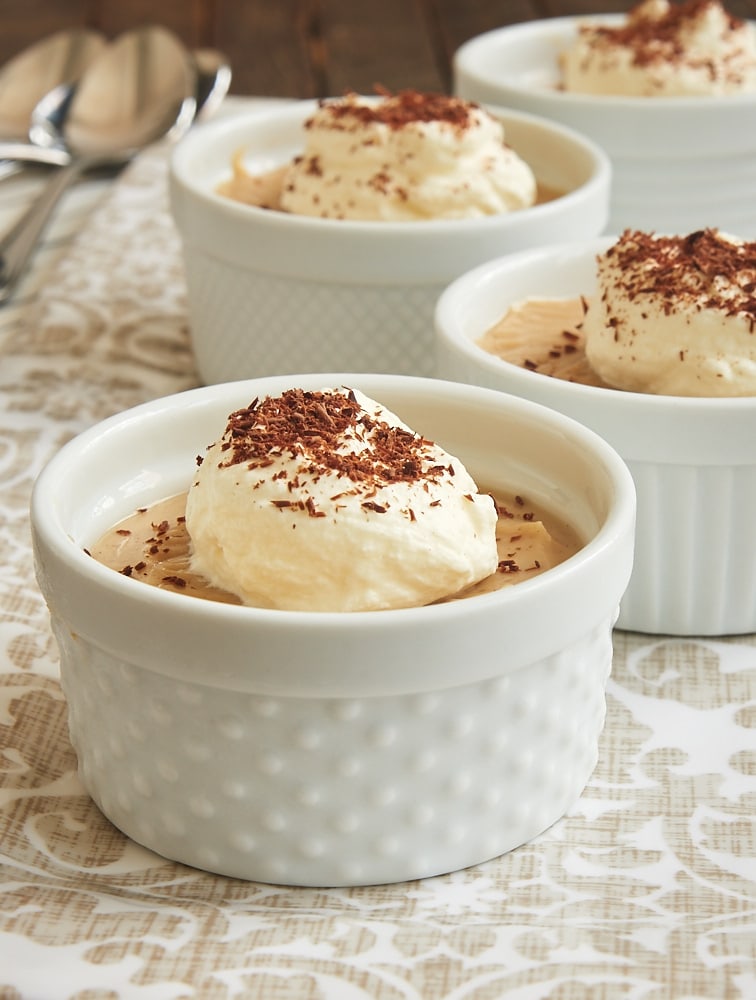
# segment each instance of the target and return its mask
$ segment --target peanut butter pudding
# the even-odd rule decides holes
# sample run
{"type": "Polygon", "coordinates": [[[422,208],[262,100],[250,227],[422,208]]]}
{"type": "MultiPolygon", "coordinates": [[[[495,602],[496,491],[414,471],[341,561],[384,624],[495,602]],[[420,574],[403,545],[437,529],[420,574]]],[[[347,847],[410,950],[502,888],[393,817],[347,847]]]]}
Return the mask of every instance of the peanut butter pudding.
{"type": "Polygon", "coordinates": [[[353,611],[408,607],[482,593],[533,576],[563,561],[581,547],[574,531],[554,516],[545,527],[541,513],[520,496],[497,500],[479,490],[462,463],[432,442],[408,429],[394,414],[356,390],[342,388],[311,392],[296,389],[255,402],[231,415],[222,438],[207,449],[189,492],[140,510],[107,533],[90,551],[95,558],[134,579],[196,596],[266,608],[313,611],[353,611]]]}
{"type": "Polygon", "coordinates": [[[245,169],[243,149],[233,158],[233,176],[218,187],[219,194],[254,205],[317,218],[371,221],[399,221],[478,218],[533,206],[538,195],[536,180],[529,166],[506,144],[503,124],[478,105],[453,97],[407,90],[374,98],[351,94],[340,99],[324,100],[303,126],[304,152],[274,172],[254,176],[245,169]]]}
{"type": "Polygon", "coordinates": [[[751,23],[729,14],[718,0],[687,0],[681,3],[671,3],[666,0],[644,0],[629,11],[625,23],[617,27],[592,21],[580,22],[575,45],[561,56],[563,87],[567,91],[587,94],[644,97],[706,96],[756,92],[756,31],[751,23]]]}
{"type": "Polygon", "coordinates": [[[666,237],[627,229],[597,261],[597,293],[591,299],[559,300],[530,300],[514,308],[478,342],[481,346],[507,360],[535,371],[583,383],[652,394],[723,397],[756,395],[756,245],[708,228],[685,236],[666,237]],[[551,315],[550,325],[541,321],[545,311],[551,315]]]}
{"type": "Polygon", "coordinates": [[[513,304],[501,319],[478,340],[478,344],[486,351],[520,367],[565,380],[590,385],[605,385],[586,360],[583,320],[588,309],[588,300],[581,296],[573,299],[532,298],[513,304]]]}

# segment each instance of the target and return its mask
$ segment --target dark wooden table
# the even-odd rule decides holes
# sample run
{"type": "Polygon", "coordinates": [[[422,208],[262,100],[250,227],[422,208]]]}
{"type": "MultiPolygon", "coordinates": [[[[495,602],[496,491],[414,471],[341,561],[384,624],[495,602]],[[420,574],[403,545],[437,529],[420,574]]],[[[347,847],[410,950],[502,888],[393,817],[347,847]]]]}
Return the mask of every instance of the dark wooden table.
{"type": "MultiPolygon", "coordinates": [[[[66,26],[87,25],[111,35],[143,23],[158,22],[173,30],[189,47],[212,46],[225,50],[233,65],[233,93],[250,95],[300,97],[329,96],[351,90],[370,92],[376,82],[392,89],[411,87],[418,89],[449,91],[451,84],[450,58],[460,43],[477,34],[509,23],[553,16],[628,10],[632,0],[158,0],[0,0],[0,61],[5,60],[36,39],[66,26]]],[[[756,18],[756,0],[726,0],[727,9],[738,16],[756,18]]]]}

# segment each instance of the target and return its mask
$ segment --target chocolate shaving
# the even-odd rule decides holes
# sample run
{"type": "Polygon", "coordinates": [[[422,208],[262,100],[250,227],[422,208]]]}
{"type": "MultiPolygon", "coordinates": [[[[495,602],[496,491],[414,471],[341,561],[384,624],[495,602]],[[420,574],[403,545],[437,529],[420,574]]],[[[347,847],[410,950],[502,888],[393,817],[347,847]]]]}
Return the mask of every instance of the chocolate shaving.
{"type": "MultiPolygon", "coordinates": [[[[361,130],[366,125],[377,123],[385,125],[394,131],[418,122],[440,122],[461,130],[468,127],[472,110],[479,107],[471,102],[441,94],[420,92],[412,89],[407,89],[394,93],[382,87],[376,87],[376,91],[385,99],[374,104],[358,104],[350,99],[356,96],[352,93],[346,95],[346,100],[320,100],[320,107],[327,109],[333,125],[346,131],[361,130]]],[[[312,126],[312,118],[304,125],[307,129],[312,126]]]]}
{"type": "MultiPolygon", "coordinates": [[[[679,64],[686,61],[687,39],[691,23],[704,16],[708,8],[718,8],[722,11],[729,31],[739,30],[746,24],[743,20],[725,11],[717,0],[687,0],[681,3],[672,3],[660,18],[642,16],[643,5],[639,4],[630,10],[627,22],[620,26],[597,25],[581,26],[581,30],[593,34],[605,49],[620,46],[630,51],[633,63],[638,66],[646,66],[658,63],[679,64]]],[[[705,65],[713,78],[717,72],[710,59],[705,65]]]]}
{"type": "Polygon", "coordinates": [[[519,567],[514,559],[506,559],[500,561],[497,568],[499,573],[512,573],[519,572],[519,567]]]}
{"type": "Polygon", "coordinates": [[[361,504],[362,508],[373,511],[377,513],[384,513],[388,510],[388,506],[379,504],[375,502],[371,501],[366,501],[361,504]]]}
{"type": "MultiPolygon", "coordinates": [[[[659,296],[663,310],[667,315],[686,304],[697,309],[713,309],[732,316],[743,314],[756,322],[756,242],[733,242],[722,237],[716,229],[708,228],[687,235],[666,237],[628,229],[623,232],[615,244],[606,251],[606,257],[616,265],[618,285],[632,301],[644,295],[659,296]]],[[[616,326],[618,319],[612,318],[609,323],[616,326]]]]}
{"type": "MultiPolygon", "coordinates": [[[[345,481],[344,488],[336,496],[348,493],[374,498],[377,490],[394,483],[437,483],[454,474],[454,467],[437,464],[437,453],[432,442],[411,431],[372,417],[361,408],[351,390],[323,392],[290,389],[280,396],[254,400],[250,405],[231,414],[221,447],[224,454],[219,466],[223,468],[243,463],[251,470],[269,466],[274,459],[288,456],[297,463],[297,473],[288,481],[292,491],[301,486],[300,476],[316,483],[321,476],[334,474],[345,481]],[[354,441],[354,450],[346,450],[343,446],[346,440],[354,441]]],[[[309,498],[304,504],[310,516],[325,516],[309,498]]],[[[297,506],[296,501],[274,500],[274,505],[280,508],[297,506]]],[[[376,501],[362,505],[379,512],[386,508],[376,501]]],[[[154,529],[160,533],[162,525],[154,529]]]]}

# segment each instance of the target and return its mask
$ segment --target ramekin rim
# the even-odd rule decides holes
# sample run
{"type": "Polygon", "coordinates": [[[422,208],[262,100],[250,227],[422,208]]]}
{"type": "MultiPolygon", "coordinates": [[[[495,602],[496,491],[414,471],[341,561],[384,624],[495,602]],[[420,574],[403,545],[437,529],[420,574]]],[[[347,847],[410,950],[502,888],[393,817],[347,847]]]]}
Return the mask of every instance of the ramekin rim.
{"type": "MultiPolygon", "coordinates": [[[[691,95],[643,97],[637,96],[584,94],[540,87],[536,93],[539,100],[553,100],[555,105],[596,111],[616,108],[626,110],[652,109],[653,114],[703,107],[719,114],[724,109],[744,104],[756,106],[756,92],[724,95],[691,95]]],[[[552,18],[545,18],[499,27],[475,36],[462,43],[454,53],[453,62],[456,71],[462,70],[465,74],[483,84],[496,86],[504,95],[508,90],[511,94],[534,96],[533,88],[484,75],[467,61],[470,56],[507,36],[539,32],[555,28],[571,28],[582,22],[620,23],[626,15],[621,13],[570,15],[552,18]]]]}
{"type": "Polygon", "coordinates": [[[207,188],[193,177],[187,162],[191,153],[216,135],[283,117],[296,119],[306,113],[304,107],[315,108],[318,103],[316,99],[287,102],[273,110],[253,111],[206,123],[182,139],[172,152],[169,161],[169,179],[189,197],[214,210],[253,224],[318,232],[369,232],[372,238],[383,233],[389,236],[424,233],[431,239],[447,232],[455,235],[518,226],[524,217],[541,219],[557,213],[564,205],[589,197],[595,189],[609,183],[611,164],[609,156],[597,142],[572,127],[533,113],[510,108],[491,102],[478,102],[495,114],[550,131],[591,160],[591,175],[578,186],[551,200],[522,209],[477,218],[409,220],[405,221],[324,219],[274,211],[234,200],[207,188]]]}
{"type": "Polygon", "coordinates": [[[672,406],[679,412],[707,410],[712,411],[736,412],[756,408],[756,396],[686,396],[627,391],[610,387],[592,386],[560,379],[521,367],[490,353],[446,322],[445,316],[455,303],[466,298],[482,279],[490,278],[527,259],[546,261],[561,252],[589,253],[610,245],[617,235],[602,235],[591,240],[569,241],[517,251],[489,260],[471,269],[449,283],[438,297],[435,308],[435,322],[437,335],[448,341],[477,364],[494,373],[504,370],[513,374],[525,384],[553,384],[555,393],[569,393],[577,398],[620,400],[627,405],[630,398],[635,405],[651,410],[672,406]]]}
{"type": "MultiPolygon", "coordinates": [[[[440,615],[455,617],[468,614],[475,609],[514,603],[537,588],[556,586],[562,577],[574,575],[581,565],[620,539],[627,529],[628,518],[634,519],[635,492],[629,470],[614,448],[593,431],[572,418],[540,404],[501,393],[497,390],[450,381],[406,375],[391,375],[409,386],[411,382],[439,383],[447,392],[485,394],[492,403],[506,397],[509,407],[521,411],[538,412],[556,431],[561,427],[590,448],[614,484],[612,504],[600,529],[570,558],[541,575],[495,591],[467,599],[407,608],[354,612],[324,612],[258,608],[194,598],[192,604],[189,595],[153,587],[131,579],[97,562],[66,531],[55,514],[54,501],[55,485],[68,467],[71,454],[86,448],[100,436],[128,421],[143,419],[175,406],[179,399],[196,398],[266,380],[252,379],[185,390],[139,404],[96,423],[67,442],[50,458],[34,482],[30,505],[30,517],[33,531],[56,556],[77,572],[133,603],[163,603],[177,610],[183,607],[209,620],[234,620],[241,617],[276,621],[286,625],[326,629],[334,626],[359,628],[366,621],[382,620],[394,624],[411,623],[416,616],[428,619],[429,625],[440,615]]],[[[335,378],[345,378],[358,384],[358,380],[390,377],[368,373],[323,373],[324,384],[335,378]]],[[[298,375],[273,377],[290,379],[294,385],[298,375]]]]}

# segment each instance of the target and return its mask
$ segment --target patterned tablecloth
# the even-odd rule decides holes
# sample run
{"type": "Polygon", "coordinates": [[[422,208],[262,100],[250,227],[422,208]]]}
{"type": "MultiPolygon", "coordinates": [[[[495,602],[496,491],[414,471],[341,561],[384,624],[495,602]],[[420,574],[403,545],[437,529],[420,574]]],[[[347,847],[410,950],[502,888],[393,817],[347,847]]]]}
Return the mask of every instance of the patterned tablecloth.
{"type": "MultiPolygon", "coordinates": [[[[27,512],[32,481],[46,460],[71,436],[114,411],[197,383],[187,337],[184,287],[178,240],[167,209],[165,149],[142,155],[116,182],[89,182],[70,198],[18,299],[0,312],[0,993],[3,1000],[230,998],[353,1000],[467,1000],[551,998],[555,1000],[756,997],[756,638],[689,640],[618,633],[599,763],[587,789],[571,813],[535,841],[499,859],[461,872],[409,884],[338,890],[291,889],[218,877],[164,860],[129,841],[103,818],[79,784],[58,677],[58,654],[33,574],[27,512]]],[[[0,219],[6,222],[35,182],[0,184],[0,219]]]]}

